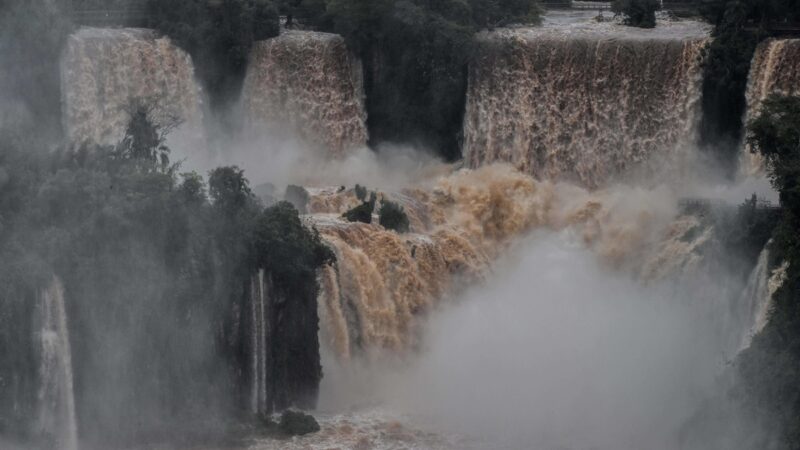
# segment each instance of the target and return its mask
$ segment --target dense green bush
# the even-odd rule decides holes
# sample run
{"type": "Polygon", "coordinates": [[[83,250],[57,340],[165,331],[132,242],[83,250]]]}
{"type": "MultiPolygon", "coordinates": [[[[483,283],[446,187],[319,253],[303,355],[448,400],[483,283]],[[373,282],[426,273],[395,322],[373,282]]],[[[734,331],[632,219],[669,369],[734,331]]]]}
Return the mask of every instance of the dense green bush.
{"type": "Polygon", "coordinates": [[[749,131],[747,140],[754,150],[761,154],[766,160],[773,185],[780,193],[781,204],[790,211],[800,211],[800,96],[773,96],[768,97],[764,102],[761,114],[748,124],[749,131]]]}
{"type": "Polygon", "coordinates": [[[656,24],[655,12],[660,9],[660,2],[657,0],[614,0],[612,3],[612,10],[615,14],[622,15],[625,23],[627,25],[643,28],[654,28],[656,24]]]}
{"type": "Polygon", "coordinates": [[[343,217],[350,222],[372,223],[372,214],[374,210],[377,199],[376,195],[373,191],[370,195],[369,200],[364,201],[359,205],[350,209],[343,214],[343,217]]]}
{"type": "Polygon", "coordinates": [[[258,257],[258,266],[264,268],[273,274],[277,283],[294,284],[302,283],[314,279],[316,269],[325,264],[332,262],[335,258],[331,250],[322,243],[318,233],[309,231],[301,222],[297,210],[290,202],[282,201],[268,208],[260,215],[256,224],[254,240],[255,252],[258,257]]]}
{"type": "Polygon", "coordinates": [[[402,206],[394,202],[384,200],[381,202],[381,206],[379,210],[379,224],[385,228],[393,230],[399,233],[404,233],[409,231],[409,220],[402,206]]]}
{"type": "Polygon", "coordinates": [[[299,411],[287,410],[282,413],[278,427],[281,432],[287,436],[299,436],[320,431],[320,426],[314,417],[299,411]]]}

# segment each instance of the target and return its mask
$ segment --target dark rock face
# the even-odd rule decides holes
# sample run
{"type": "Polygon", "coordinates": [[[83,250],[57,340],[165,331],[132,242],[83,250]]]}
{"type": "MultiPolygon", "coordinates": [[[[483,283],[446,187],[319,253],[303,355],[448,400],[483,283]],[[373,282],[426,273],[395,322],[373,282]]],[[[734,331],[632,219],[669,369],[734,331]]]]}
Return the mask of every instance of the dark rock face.
{"type": "Polygon", "coordinates": [[[253,279],[251,289],[251,407],[254,413],[269,413],[283,410],[292,406],[307,409],[316,407],[320,381],[322,377],[318,336],[319,320],[317,310],[317,283],[312,279],[295,285],[281,286],[274,283],[270,274],[260,271],[253,279]]]}
{"type": "Polygon", "coordinates": [[[304,413],[299,411],[287,410],[282,413],[279,425],[279,429],[283,434],[291,436],[298,436],[320,431],[320,426],[313,416],[304,413]]]}
{"type": "Polygon", "coordinates": [[[24,289],[7,282],[0,294],[0,435],[9,438],[18,438],[26,436],[30,431],[30,426],[36,415],[36,401],[39,384],[37,353],[34,340],[33,320],[35,300],[32,289],[24,289]]]}
{"type": "Polygon", "coordinates": [[[309,195],[304,187],[295,185],[288,185],[285,192],[284,199],[296,207],[300,214],[305,214],[307,211],[307,206],[309,199],[309,195]]]}

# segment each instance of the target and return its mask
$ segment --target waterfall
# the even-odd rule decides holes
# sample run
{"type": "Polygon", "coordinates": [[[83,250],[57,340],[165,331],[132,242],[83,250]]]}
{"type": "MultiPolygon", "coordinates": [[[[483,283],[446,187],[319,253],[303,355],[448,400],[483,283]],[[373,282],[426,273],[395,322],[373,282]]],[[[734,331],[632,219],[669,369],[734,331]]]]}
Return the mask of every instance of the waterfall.
{"type": "Polygon", "coordinates": [[[39,392],[40,409],[39,426],[43,434],[54,440],[55,447],[61,450],[77,450],[77,423],[73,387],[73,376],[69,336],[64,298],[63,286],[57,277],[53,277],[49,286],[40,292],[39,301],[41,328],[40,334],[41,344],[41,357],[40,370],[41,384],[39,392]]]}
{"type": "MultiPolygon", "coordinates": [[[[746,94],[747,106],[746,123],[753,119],[759,114],[763,102],[770,94],[789,95],[800,95],[800,39],[767,39],[757,46],[751,63],[746,94]]],[[[740,162],[740,172],[744,175],[757,175],[763,173],[763,161],[760,155],[752,153],[748,147],[744,144],[740,162]]]]}
{"type": "Polygon", "coordinates": [[[748,278],[746,286],[738,302],[740,321],[745,322],[737,328],[745,333],[740,338],[737,350],[745,349],[749,347],[754,336],[762,330],[767,324],[774,294],[784,281],[788,266],[786,261],[773,270],[769,270],[769,242],[760,253],[757,263],[748,278]]]}
{"type": "Polygon", "coordinates": [[[464,157],[471,168],[497,161],[509,162],[523,171],[541,178],[576,181],[585,186],[596,187],[637,169],[666,175],[665,166],[680,164],[694,144],[699,116],[699,101],[701,94],[701,51],[708,39],[704,27],[691,25],[674,32],[660,26],[651,32],[625,31],[615,28],[605,31],[575,29],[568,27],[499,30],[480,34],[477,53],[469,65],[469,81],[464,127],[464,157]]]}
{"type": "Polygon", "coordinates": [[[634,188],[591,191],[574,186],[537,180],[507,165],[494,163],[474,170],[464,170],[442,177],[432,186],[379,194],[403,205],[411,224],[411,233],[399,234],[374,223],[348,222],[341,218],[342,213],[359,203],[353,189],[309,189],[309,222],[336,254],[336,265],[322,269],[319,277],[321,289],[318,306],[321,323],[321,338],[340,360],[411,352],[421,345],[419,332],[426,315],[471,284],[485,279],[492,272],[492,263],[520,238],[536,230],[562,232],[591,250],[603,265],[631,273],[644,282],[692,272],[703,265],[704,249],[713,238],[712,229],[696,216],[675,216],[674,202],[657,191],[649,192],[634,188]]]}
{"type": "Polygon", "coordinates": [[[343,38],[333,34],[303,31],[288,31],[277,37],[256,43],[252,51],[243,89],[243,108],[246,124],[251,132],[257,132],[266,127],[268,135],[279,135],[283,132],[295,133],[307,143],[335,156],[343,156],[348,150],[366,145],[367,133],[361,67],[360,62],[348,51],[343,38]]]}
{"type": "Polygon", "coordinates": [[[112,29],[82,28],[68,38],[62,61],[62,88],[64,125],[70,141],[76,144],[114,144],[122,138],[129,119],[127,110],[134,99],[153,105],[155,122],[166,125],[177,120],[183,123],[172,138],[184,138],[196,143],[203,141],[201,91],[194,77],[194,67],[188,54],[178,48],[167,38],[158,37],[154,31],[142,29],[112,29]]]}
{"type": "Polygon", "coordinates": [[[270,280],[265,278],[264,270],[260,269],[251,281],[251,335],[252,353],[251,357],[252,365],[251,410],[254,414],[262,414],[270,412],[268,394],[268,361],[270,357],[269,350],[271,325],[268,320],[270,313],[270,301],[266,297],[271,294],[271,287],[267,284],[270,280]]]}

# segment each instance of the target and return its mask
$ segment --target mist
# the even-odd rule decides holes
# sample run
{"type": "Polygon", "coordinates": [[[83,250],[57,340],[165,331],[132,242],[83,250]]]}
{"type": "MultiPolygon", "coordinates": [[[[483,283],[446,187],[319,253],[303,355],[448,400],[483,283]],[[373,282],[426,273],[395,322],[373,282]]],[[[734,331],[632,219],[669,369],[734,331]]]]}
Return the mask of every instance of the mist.
{"type": "Polygon", "coordinates": [[[729,278],[674,280],[645,284],[625,273],[601,266],[598,258],[567,234],[538,232],[526,238],[494,267],[494,276],[485,284],[476,286],[429,318],[421,356],[408,361],[387,363],[387,367],[342,368],[329,360],[323,382],[321,408],[342,408],[344,404],[377,405],[404,412],[422,427],[432,427],[468,437],[474,448],[589,449],[681,449],[682,430],[705,401],[714,394],[727,362],[726,343],[733,332],[710,299],[728,294],[729,278]]]}
{"type": "Polygon", "coordinates": [[[268,182],[280,190],[289,184],[320,187],[345,185],[351,187],[356,183],[382,189],[398,189],[434,179],[436,174],[447,173],[453,166],[443,162],[429,151],[402,144],[384,144],[374,150],[364,146],[353,149],[341,158],[332,158],[302,139],[267,129],[259,132],[224,137],[215,147],[204,152],[197,152],[178,136],[170,142],[174,159],[180,162],[182,171],[195,171],[202,173],[219,166],[234,165],[244,169],[253,187],[268,182]]]}
{"type": "Polygon", "coordinates": [[[391,39],[373,36],[353,47],[354,36],[337,29],[283,28],[285,1],[146,2],[153,32],[120,23],[85,27],[49,0],[27,14],[25,0],[13,0],[15,12],[0,19],[0,111],[0,449],[74,450],[164,448],[365,448],[591,450],[750,449],[764,431],[750,424],[764,418],[726,401],[737,358],[770,307],[773,270],[767,248],[778,210],[762,203],[744,220],[739,205],[753,194],[776,205],[779,199],[763,169],[731,180],[731,162],[745,146],[711,156],[698,141],[705,93],[703,58],[712,27],[697,20],[669,21],[650,31],[594,21],[594,12],[549,13],[544,25],[480,32],[475,54],[461,56],[476,24],[452,26],[425,2],[413,2],[420,17],[368,18],[379,23],[400,20],[391,39]],[[301,438],[271,435],[286,408],[301,409],[316,417],[323,429],[301,438]],[[307,187],[307,205],[278,203],[289,184],[307,187]],[[165,141],[133,146],[175,124],[165,141]],[[145,127],[136,127],[137,101],[147,105],[145,127]],[[383,220],[382,206],[395,206],[395,224],[383,220]],[[346,213],[368,207],[356,220],[346,213]]]}

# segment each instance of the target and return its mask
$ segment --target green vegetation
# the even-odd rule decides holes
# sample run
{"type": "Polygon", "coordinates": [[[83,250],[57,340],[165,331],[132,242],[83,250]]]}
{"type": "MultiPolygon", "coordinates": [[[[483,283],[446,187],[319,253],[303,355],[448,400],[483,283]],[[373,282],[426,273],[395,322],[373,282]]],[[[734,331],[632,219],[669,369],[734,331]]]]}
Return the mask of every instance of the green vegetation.
{"type": "Polygon", "coordinates": [[[287,436],[299,436],[320,431],[320,426],[314,417],[299,411],[287,410],[282,413],[278,427],[281,432],[287,436]]]}
{"type": "Polygon", "coordinates": [[[409,220],[402,206],[394,202],[383,200],[379,211],[379,224],[385,228],[393,230],[399,233],[404,233],[409,231],[409,220]]]}
{"type": "Polygon", "coordinates": [[[317,269],[323,265],[332,262],[335,258],[333,251],[323,244],[317,232],[309,232],[301,222],[297,211],[291,203],[283,201],[267,208],[259,218],[255,228],[254,243],[258,266],[263,268],[272,274],[277,284],[297,285],[314,279],[317,269]]]}
{"type": "MultiPolygon", "coordinates": [[[[779,191],[783,213],[774,234],[771,249],[772,266],[783,261],[789,262],[785,281],[773,296],[773,309],[770,314],[770,319],[763,331],[754,337],[751,347],[739,355],[736,366],[740,381],[736,392],[745,404],[745,408],[763,419],[772,432],[780,436],[779,448],[799,448],[800,443],[800,392],[797,388],[800,382],[800,263],[800,198],[800,97],[773,97],[766,101],[761,115],[748,124],[748,141],[754,149],[766,158],[773,185],[779,191]]],[[[762,441],[759,448],[768,448],[762,441]]]]}
{"type": "MultiPolygon", "coordinates": [[[[303,226],[294,207],[285,202],[265,209],[251,191],[241,168],[221,167],[210,172],[207,185],[198,173],[179,174],[179,167],[169,162],[169,150],[164,144],[164,128],[150,120],[146,109],[135,109],[124,139],[116,146],[73,152],[54,152],[5,135],[0,136],[0,384],[0,427],[23,436],[34,422],[38,377],[33,324],[37,295],[55,272],[64,282],[69,315],[77,407],[84,441],[100,440],[96,446],[103,449],[102,438],[135,439],[205,420],[233,417],[244,407],[239,389],[246,385],[249,337],[241,326],[243,311],[247,311],[250,277],[259,269],[265,269],[281,299],[282,319],[291,321],[292,330],[310,330],[316,340],[316,268],[334,259],[332,252],[320,242],[319,235],[303,226]]],[[[302,351],[313,361],[314,345],[303,340],[302,351]]],[[[310,365],[306,373],[312,381],[322,375],[310,365]]]]}
{"type": "Polygon", "coordinates": [[[655,12],[660,9],[660,2],[657,0],[614,0],[612,3],[612,10],[615,14],[623,16],[626,25],[644,28],[654,28],[656,24],[655,12]]]}
{"type": "Polygon", "coordinates": [[[748,143],[765,158],[770,171],[771,180],[774,186],[780,193],[781,204],[791,212],[800,211],[800,154],[800,97],[791,97],[771,96],[764,101],[762,113],[749,124],[748,143]]]}
{"type": "Polygon", "coordinates": [[[377,197],[375,192],[371,192],[369,200],[365,200],[359,205],[352,208],[344,213],[342,216],[350,222],[360,222],[369,224],[372,223],[372,214],[375,208],[377,197]]]}

